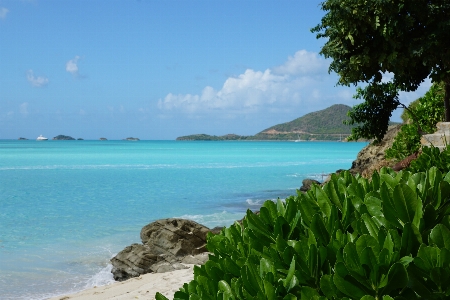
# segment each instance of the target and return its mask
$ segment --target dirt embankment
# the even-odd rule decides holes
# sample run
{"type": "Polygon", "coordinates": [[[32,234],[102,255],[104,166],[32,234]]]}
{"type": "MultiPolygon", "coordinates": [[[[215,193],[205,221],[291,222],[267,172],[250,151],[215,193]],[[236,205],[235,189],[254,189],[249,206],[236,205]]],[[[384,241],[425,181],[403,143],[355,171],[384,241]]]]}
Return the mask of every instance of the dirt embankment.
{"type": "Polygon", "coordinates": [[[381,142],[374,144],[373,142],[361,150],[358,154],[356,160],[352,164],[350,171],[353,175],[358,173],[365,177],[370,177],[374,171],[378,170],[385,166],[390,167],[394,166],[395,162],[386,160],[385,157],[385,151],[392,146],[395,137],[399,131],[402,125],[397,125],[391,128],[390,128],[381,142]]]}

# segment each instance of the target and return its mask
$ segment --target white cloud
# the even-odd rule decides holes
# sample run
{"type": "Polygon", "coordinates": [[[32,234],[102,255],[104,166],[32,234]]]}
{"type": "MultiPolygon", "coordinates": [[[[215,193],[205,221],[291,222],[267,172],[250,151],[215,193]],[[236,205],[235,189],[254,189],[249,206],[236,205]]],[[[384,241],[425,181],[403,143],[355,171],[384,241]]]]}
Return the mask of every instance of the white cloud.
{"type": "Polygon", "coordinates": [[[312,98],[318,98],[318,91],[323,80],[323,76],[329,77],[327,71],[328,63],[323,59],[319,58],[317,54],[301,50],[287,60],[283,65],[263,71],[248,69],[242,74],[227,79],[220,90],[216,90],[212,87],[206,86],[199,95],[185,94],[176,94],[169,93],[165,98],[158,101],[158,107],[162,110],[179,110],[188,113],[198,113],[217,110],[227,110],[242,113],[246,113],[274,106],[287,106],[298,105],[302,102],[307,102],[312,98]]]}
{"type": "Polygon", "coordinates": [[[7,14],[9,13],[9,10],[7,8],[1,7],[0,8],[0,19],[5,19],[7,14]]]}
{"type": "Polygon", "coordinates": [[[33,87],[41,87],[45,86],[49,83],[49,79],[45,77],[41,76],[35,76],[33,70],[31,70],[31,69],[27,71],[27,79],[33,87]]]}
{"type": "Polygon", "coordinates": [[[66,71],[70,73],[74,76],[79,77],[79,69],[77,63],[78,65],[78,61],[80,58],[80,56],[76,55],[73,59],[69,60],[66,64],[66,71]]]}
{"type": "Polygon", "coordinates": [[[287,61],[282,65],[274,68],[274,72],[281,74],[295,75],[308,74],[308,75],[319,74],[326,72],[328,67],[328,63],[326,63],[324,59],[320,58],[317,53],[311,52],[304,50],[300,50],[295,53],[294,56],[289,56],[287,61]]]}

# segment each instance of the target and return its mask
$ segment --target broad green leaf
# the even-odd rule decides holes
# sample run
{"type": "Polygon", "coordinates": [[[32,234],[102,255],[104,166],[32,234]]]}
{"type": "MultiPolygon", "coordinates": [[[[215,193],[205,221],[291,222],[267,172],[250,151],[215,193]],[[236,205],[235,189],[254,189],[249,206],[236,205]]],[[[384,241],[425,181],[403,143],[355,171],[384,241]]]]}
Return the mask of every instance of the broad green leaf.
{"type": "Polygon", "coordinates": [[[234,300],[235,298],[231,288],[227,282],[223,280],[220,280],[218,284],[218,286],[219,290],[223,292],[224,296],[224,299],[232,299],[234,300]]]}
{"type": "Polygon", "coordinates": [[[388,281],[382,292],[384,294],[388,294],[392,291],[396,289],[401,289],[405,287],[408,283],[408,274],[403,264],[399,263],[396,263],[392,265],[393,266],[389,269],[388,276],[388,281]]]}
{"type": "Polygon", "coordinates": [[[357,253],[361,253],[362,252],[364,248],[369,247],[373,248],[374,252],[377,253],[380,251],[379,246],[377,238],[370,235],[361,235],[357,240],[355,244],[357,253]]]}
{"type": "MultiPolygon", "coordinates": [[[[204,299],[203,299],[199,296],[196,294],[192,294],[189,296],[189,300],[206,300],[204,299]]],[[[205,296],[207,295],[202,295],[205,296]]]]}
{"type": "Polygon", "coordinates": [[[344,248],[343,254],[343,258],[345,263],[345,265],[349,272],[358,274],[359,276],[364,277],[365,275],[363,268],[362,268],[357,249],[355,245],[356,244],[349,242],[344,248]]]}
{"type": "Polygon", "coordinates": [[[290,294],[288,294],[282,299],[285,300],[297,300],[297,297],[289,293],[290,294]]]}
{"type": "Polygon", "coordinates": [[[416,194],[408,185],[404,184],[398,184],[394,189],[393,195],[394,205],[397,217],[404,223],[413,222],[416,210],[420,208],[418,206],[420,201],[417,198],[416,194]]]}
{"type": "Polygon", "coordinates": [[[247,263],[245,264],[241,270],[241,276],[240,278],[242,279],[243,287],[250,295],[256,295],[259,289],[258,284],[254,281],[256,281],[256,279],[252,277],[252,273],[250,271],[247,263]]]}
{"type": "Polygon", "coordinates": [[[277,202],[277,207],[278,215],[280,216],[284,216],[285,214],[285,206],[283,202],[278,197],[277,202]]]}
{"type": "Polygon", "coordinates": [[[257,215],[255,215],[252,211],[248,210],[247,209],[246,219],[248,223],[248,227],[253,230],[257,233],[262,235],[273,242],[275,242],[275,240],[271,233],[270,233],[262,222],[257,215]]]}
{"type": "Polygon", "coordinates": [[[317,200],[317,204],[318,204],[320,208],[322,213],[327,217],[329,218],[331,214],[331,207],[332,205],[330,200],[327,195],[322,188],[317,186],[313,186],[313,190],[315,194],[317,200]]]}
{"type": "Polygon", "coordinates": [[[310,271],[310,276],[313,278],[315,278],[318,272],[318,253],[317,249],[315,245],[311,245],[309,250],[308,261],[308,267],[310,271]]]}
{"type": "Polygon", "coordinates": [[[264,287],[265,295],[267,298],[267,300],[276,300],[275,288],[273,286],[270,282],[266,281],[264,281],[264,287]]]}
{"type": "Polygon", "coordinates": [[[320,280],[320,288],[321,290],[325,295],[328,299],[334,299],[332,298],[336,296],[336,287],[334,284],[333,279],[333,275],[326,274],[322,276],[320,280]]]}
{"type": "Polygon", "coordinates": [[[327,193],[328,197],[332,203],[338,207],[341,212],[342,210],[342,206],[343,198],[345,198],[341,193],[339,190],[338,184],[336,180],[331,180],[327,185],[323,187],[323,190],[327,193]]]}
{"type": "Polygon", "coordinates": [[[436,244],[439,248],[445,248],[450,249],[450,230],[445,226],[441,224],[439,224],[433,228],[430,234],[430,238],[432,242],[436,244]]]}
{"type": "Polygon", "coordinates": [[[317,203],[317,202],[306,196],[302,194],[300,197],[299,209],[300,209],[302,219],[306,226],[310,226],[312,220],[314,215],[320,212],[320,208],[317,203]]]}
{"type": "MultiPolygon", "coordinates": [[[[267,225],[272,226],[273,226],[274,220],[268,208],[263,206],[260,208],[259,215],[259,216],[262,222],[267,225]]],[[[270,201],[269,199],[268,201],[270,201]]]]}
{"type": "Polygon", "coordinates": [[[317,240],[321,242],[324,246],[328,245],[328,244],[330,240],[330,236],[326,228],[322,218],[320,214],[315,214],[313,217],[311,224],[311,229],[313,232],[317,240]]]}
{"type": "Polygon", "coordinates": [[[418,230],[415,226],[410,223],[406,223],[404,226],[404,230],[401,239],[401,245],[400,254],[403,258],[403,256],[416,255],[417,251],[419,247],[422,242],[421,236],[418,230]]]}
{"type": "Polygon", "coordinates": [[[375,238],[378,239],[378,236],[379,228],[370,216],[366,214],[363,214],[361,217],[370,235],[375,238]]]}
{"type": "Polygon", "coordinates": [[[158,300],[169,300],[169,299],[165,297],[165,296],[158,292],[157,292],[155,296],[155,299],[158,300]]]}
{"type": "Polygon", "coordinates": [[[277,216],[278,216],[276,204],[273,201],[269,200],[268,200],[263,203],[263,207],[265,207],[268,211],[270,214],[273,223],[275,219],[276,221],[277,216]]]}
{"type": "Polygon", "coordinates": [[[401,223],[399,221],[394,203],[394,202],[391,196],[391,192],[384,181],[381,185],[380,190],[380,196],[382,200],[382,202],[383,212],[386,219],[394,226],[400,229],[403,227],[401,223]]]}
{"type": "Polygon", "coordinates": [[[284,281],[284,286],[288,292],[296,285],[298,281],[294,274],[295,272],[295,259],[293,256],[288,273],[284,281]]]}
{"type": "Polygon", "coordinates": [[[343,278],[336,274],[333,277],[333,281],[338,290],[352,298],[360,298],[366,295],[367,295],[367,291],[350,276],[343,278]]]}
{"type": "Polygon", "coordinates": [[[266,258],[261,258],[260,263],[260,277],[261,279],[265,279],[266,274],[269,273],[276,274],[276,270],[274,265],[272,261],[266,258]]]}
{"type": "Polygon", "coordinates": [[[306,286],[305,286],[301,288],[301,299],[313,299],[316,297],[320,297],[319,293],[314,289],[310,287],[306,286]]]}
{"type": "Polygon", "coordinates": [[[394,177],[389,174],[382,174],[381,173],[380,178],[381,183],[385,183],[392,189],[393,189],[399,184],[400,178],[394,177]]]}
{"type": "Polygon", "coordinates": [[[364,204],[366,205],[367,209],[371,216],[383,216],[381,201],[381,200],[373,196],[366,196],[364,200],[364,204]]]}

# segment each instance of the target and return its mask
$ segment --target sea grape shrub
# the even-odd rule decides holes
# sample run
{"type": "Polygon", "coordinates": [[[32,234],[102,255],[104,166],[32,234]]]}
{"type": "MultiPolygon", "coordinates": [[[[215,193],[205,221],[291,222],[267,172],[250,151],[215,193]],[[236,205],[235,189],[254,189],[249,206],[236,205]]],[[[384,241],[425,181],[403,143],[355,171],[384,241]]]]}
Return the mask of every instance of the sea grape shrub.
{"type": "MultiPolygon", "coordinates": [[[[265,201],[258,216],[249,210],[242,224],[236,223],[222,230],[221,234],[208,236],[207,248],[211,253],[209,261],[205,265],[194,267],[194,280],[186,284],[174,295],[174,299],[317,299],[449,299],[450,292],[450,174],[443,174],[435,166],[424,172],[414,173],[407,171],[397,172],[384,168],[369,180],[359,176],[352,176],[348,171],[332,175],[331,180],[323,188],[315,185],[307,193],[289,197],[284,201],[265,201]]],[[[158,293],[156,300],[168,299],[158,293]]]]}
{"type": "MultiPolygon", "coordinates": [[[[402,115],[402,119],[408,124],[403,125],[400,131],[395,138],[392,147],[386,150],[386,158],[399,161],[418,151],[421,146],[420,140],[421,136],[421,133],[432,133],[436,131],[436,124],[444,120],[444,112],[443,91],[444,87],[442,83],[434,83],[424,96],[416,100],[409,105],[408,110],[405,109],[402,115]]],[[[426,170],[425,168],[420,171],[426,170]]],[[[431,164],[427,169],[431,167],[431,164]]]]}
{"type": "Polygon", "coordinates": [[[448,173],[450,170],[450,146],[446,146],[441,152],[439,148],[433,146],[429,147],[426,146],[422,148],[422,152],[416,160],[412,161],[410,166],[409,166],[408,170],[412,172],[422,172],[434,166],[439,169],[443,173],[448,173]]]}
{"type": "Polygon", "coordinates": [[[404,124],[401,128],[397,135],[394,139],[392,146],[386,150],[385,155],[387,159],[395,159],[396,161],[400,161],[404,159],[413,153],[417,152],[421,147],[420,140],[421,136],[419,132],[418,128],[416,124],[404,124]]]}

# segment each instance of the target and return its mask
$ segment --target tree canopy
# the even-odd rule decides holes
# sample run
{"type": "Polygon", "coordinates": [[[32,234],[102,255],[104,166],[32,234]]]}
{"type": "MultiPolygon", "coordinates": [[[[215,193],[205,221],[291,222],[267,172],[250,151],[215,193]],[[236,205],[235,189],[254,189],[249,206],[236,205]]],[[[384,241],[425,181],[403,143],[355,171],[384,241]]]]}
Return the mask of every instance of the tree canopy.
{"type": "Polygon", "coordinates": [[[366,120],[361,130],[356,129],[355,133],[361,137],[381,139],[387,129],[389,118],[393,110],[402,104],[398,101],[398,91],[415,91],[428,76],[434,82],[443,82],[445,87],[444,107],[446,111],[445,120],[450,122],[450,107],[449,103],[450,87],[450,20],[450,0],[326,0],[320,6],[326,13],[320,24],[311,30],[317,34],[317,38],[325,38],[326,42],[320,53],[326,57],[332,59],[329,69],[339,75],[338,85],[357,85],[363,83],[367,84],[366,88],[358,90],[357,98],[363,97],[365,102],[354,110],[353,115],[366,120]],[[384,73],[393,77],[390,82],[382,82],[384,73]],[[383,116],[383,118],[369,117],[374,114],[383,116]]]}

